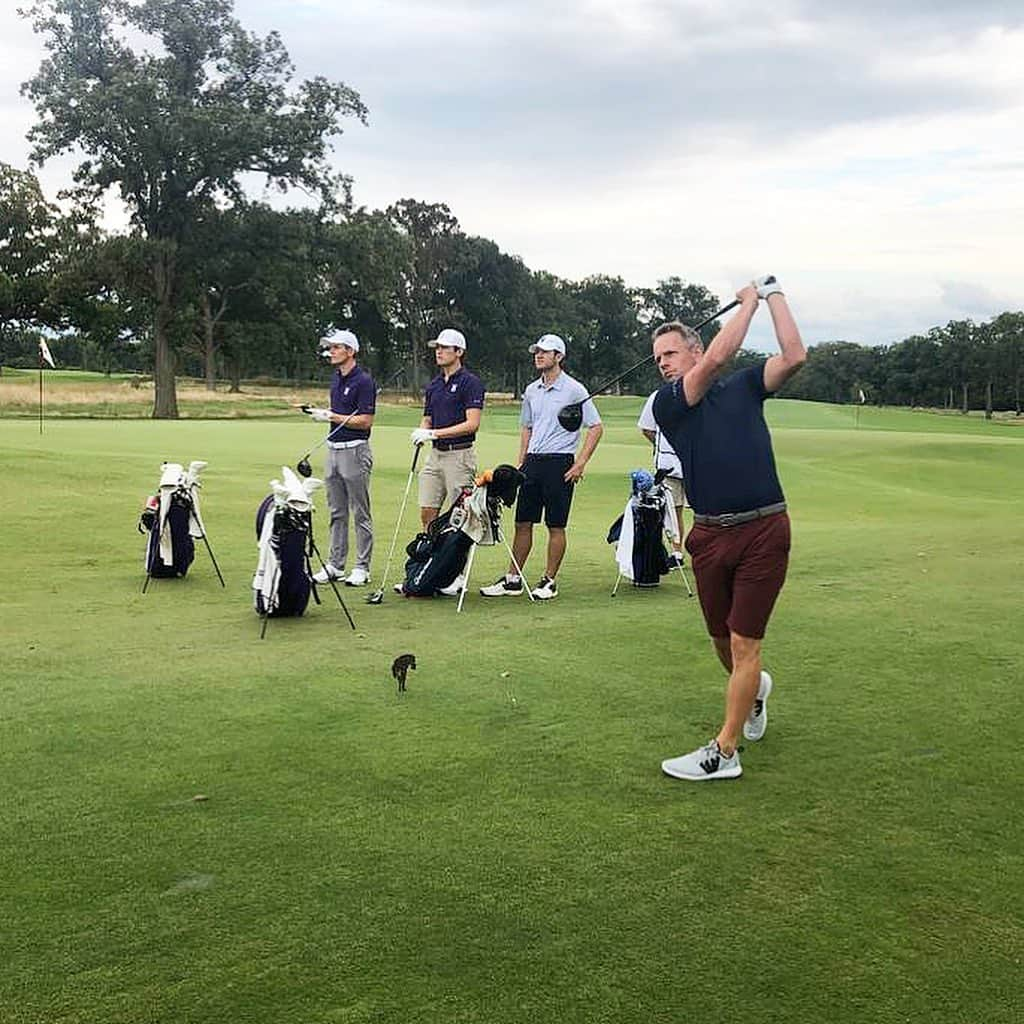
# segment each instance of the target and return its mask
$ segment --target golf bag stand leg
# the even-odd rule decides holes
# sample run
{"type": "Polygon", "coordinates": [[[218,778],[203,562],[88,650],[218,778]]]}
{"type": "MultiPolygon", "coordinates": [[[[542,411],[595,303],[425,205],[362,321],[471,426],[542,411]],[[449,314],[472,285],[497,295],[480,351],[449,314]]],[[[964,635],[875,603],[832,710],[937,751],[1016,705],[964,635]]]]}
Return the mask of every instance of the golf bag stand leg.
{"type": "MultiPolygon", "coordinates": [[[[353,631],[356,629],[354,621],[343,599],[334,579],[328,574],[328,580],[349,623],[353,631]]],[[[326,565],[311,535],[309,539],[310,546],[321,566],[326,571],[326,565]]]]}
{"type": "MultiPolygon", "coordinates": [[[[264,640],[267,629],[270,616],[270,609],[264,605],[264,610],[261,616],[260,640],[264,640]]],[[[274,571],[274,576],[271,580],[271,592],[274,593],[274,586],[275,578],[279,572],[279,567],[275,566],[274,571]]]]}
{"type": "Polygon", "coordinates": [[[623,579],[621,571],[617,576],[616,581],[610,596],[613,597],[617,596],[617,593],[622,577],[623,579]]]}
{"type": "Polygon", "coordinates": [[[477,546],[474,542],[470,549],[467,561],[463,571],[463,585],[460,592],[456,614],[460,613],[462,609],[469,582],[474,557],[477,546]]]}
{"type": "Polygon", "coordinates": [[[190,516],[200,531],[200,536],[207,550],[214,568],[222,587],[226,588],[226,585],[205,532],[195,512],[194,506],[190,505],[190,516]]]}

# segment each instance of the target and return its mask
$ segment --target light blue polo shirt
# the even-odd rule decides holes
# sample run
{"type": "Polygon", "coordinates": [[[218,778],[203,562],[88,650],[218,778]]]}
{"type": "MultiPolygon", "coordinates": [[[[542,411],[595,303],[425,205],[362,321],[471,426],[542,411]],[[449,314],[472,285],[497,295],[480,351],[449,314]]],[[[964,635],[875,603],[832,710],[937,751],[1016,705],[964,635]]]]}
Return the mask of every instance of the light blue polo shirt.
{"type": "MultiPolygon", "coordinates": [[[[562,371],[551,385],[545,385],[543,378],[534,381],[525,389],[520,420],[520,426],[532,429],[527,454],[562,454],[575,455],[578,444],[580,431],[570,432],[563,428],[557,418],[559,412],[565,407],[587,398],[588,392],[581,383],[562,371]]],[[[588,428],[600,423],[601,419],[592,400],[588,399],[582,406],[582,426],[588,428]]]]}

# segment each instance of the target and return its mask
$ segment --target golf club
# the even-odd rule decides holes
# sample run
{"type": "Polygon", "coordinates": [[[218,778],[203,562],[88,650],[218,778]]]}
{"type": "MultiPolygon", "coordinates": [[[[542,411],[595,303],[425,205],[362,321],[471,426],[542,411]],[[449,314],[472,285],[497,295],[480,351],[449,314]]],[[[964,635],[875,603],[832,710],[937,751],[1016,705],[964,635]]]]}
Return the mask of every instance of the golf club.
{"type": "Polygon", "coordinates": [[[367,596],[366,603],[373,605],[378,605],[382,603],[395,548],[405,511],[411,486],[415,475],[416,466],[422,445],[416,445],[410,470],[407,480],[384,570],[380,588],[367,596]]]}
{"type": "MultiPolygon", "coordinates": [[[[336,430],[342,429],[356,413],[353,411],[344,420],[333,427],[324,438],[315,445],[300,459],[296,465],[296,469],[300,476],[308,479],[312,474],[312,468],[308,460],[310,455],[315,451],[330,441],[336,430]]],[[[301,407],[303,412],[309,413],[311,406],[303,405],[301,407]]]]}
{"type": "MultiPolygon", "coordinates": [[[[654,359],[653,353],[596,388],[584,399],[579,402],[567,404],[557,415],[560,425],[569,432],[574,432],[580,429],[583,417],[582,410],[583,405],[595,395],[600,393],[623,379],[631,373],[654,359]]],[[[691,328],[698,332],[702,329],[740,304],[739,300],[734,300],[703,321],[691,328]]],[[[767,278],[766,283],[774,282],[774,278],[767,278]]]]}

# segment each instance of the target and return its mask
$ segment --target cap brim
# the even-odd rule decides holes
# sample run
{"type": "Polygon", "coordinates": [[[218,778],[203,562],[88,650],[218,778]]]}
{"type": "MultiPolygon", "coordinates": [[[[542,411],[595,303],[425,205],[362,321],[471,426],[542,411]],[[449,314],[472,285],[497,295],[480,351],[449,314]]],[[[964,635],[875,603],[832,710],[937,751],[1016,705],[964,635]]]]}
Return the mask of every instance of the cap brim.
{"type": "Polygon", "coordinates": [[[451,345],[445,342],[441,342],[436,339],[427,342],[427,346],[431,348],[444,347],[449,347],[461,351],[466,351],[465,346],[451,345]]]}

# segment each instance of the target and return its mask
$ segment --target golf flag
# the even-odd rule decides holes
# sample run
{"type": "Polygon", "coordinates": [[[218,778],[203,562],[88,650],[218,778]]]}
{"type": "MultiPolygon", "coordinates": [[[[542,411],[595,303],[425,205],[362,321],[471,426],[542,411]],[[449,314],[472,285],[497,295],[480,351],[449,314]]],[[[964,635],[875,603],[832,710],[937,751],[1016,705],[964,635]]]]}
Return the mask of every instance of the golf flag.
{"type": "Polygon", "coordinates": [[[40,367],[46,364],[55,369],[55,363],[51,353],[45,340],[41,337],[39,340],[39,351],[40,367]]]}
{"type": "Polygon", "coordinates": [[[859,400],[860,404],[866,404],[866,396],[863,389],[859,389],[859,400]]]}

